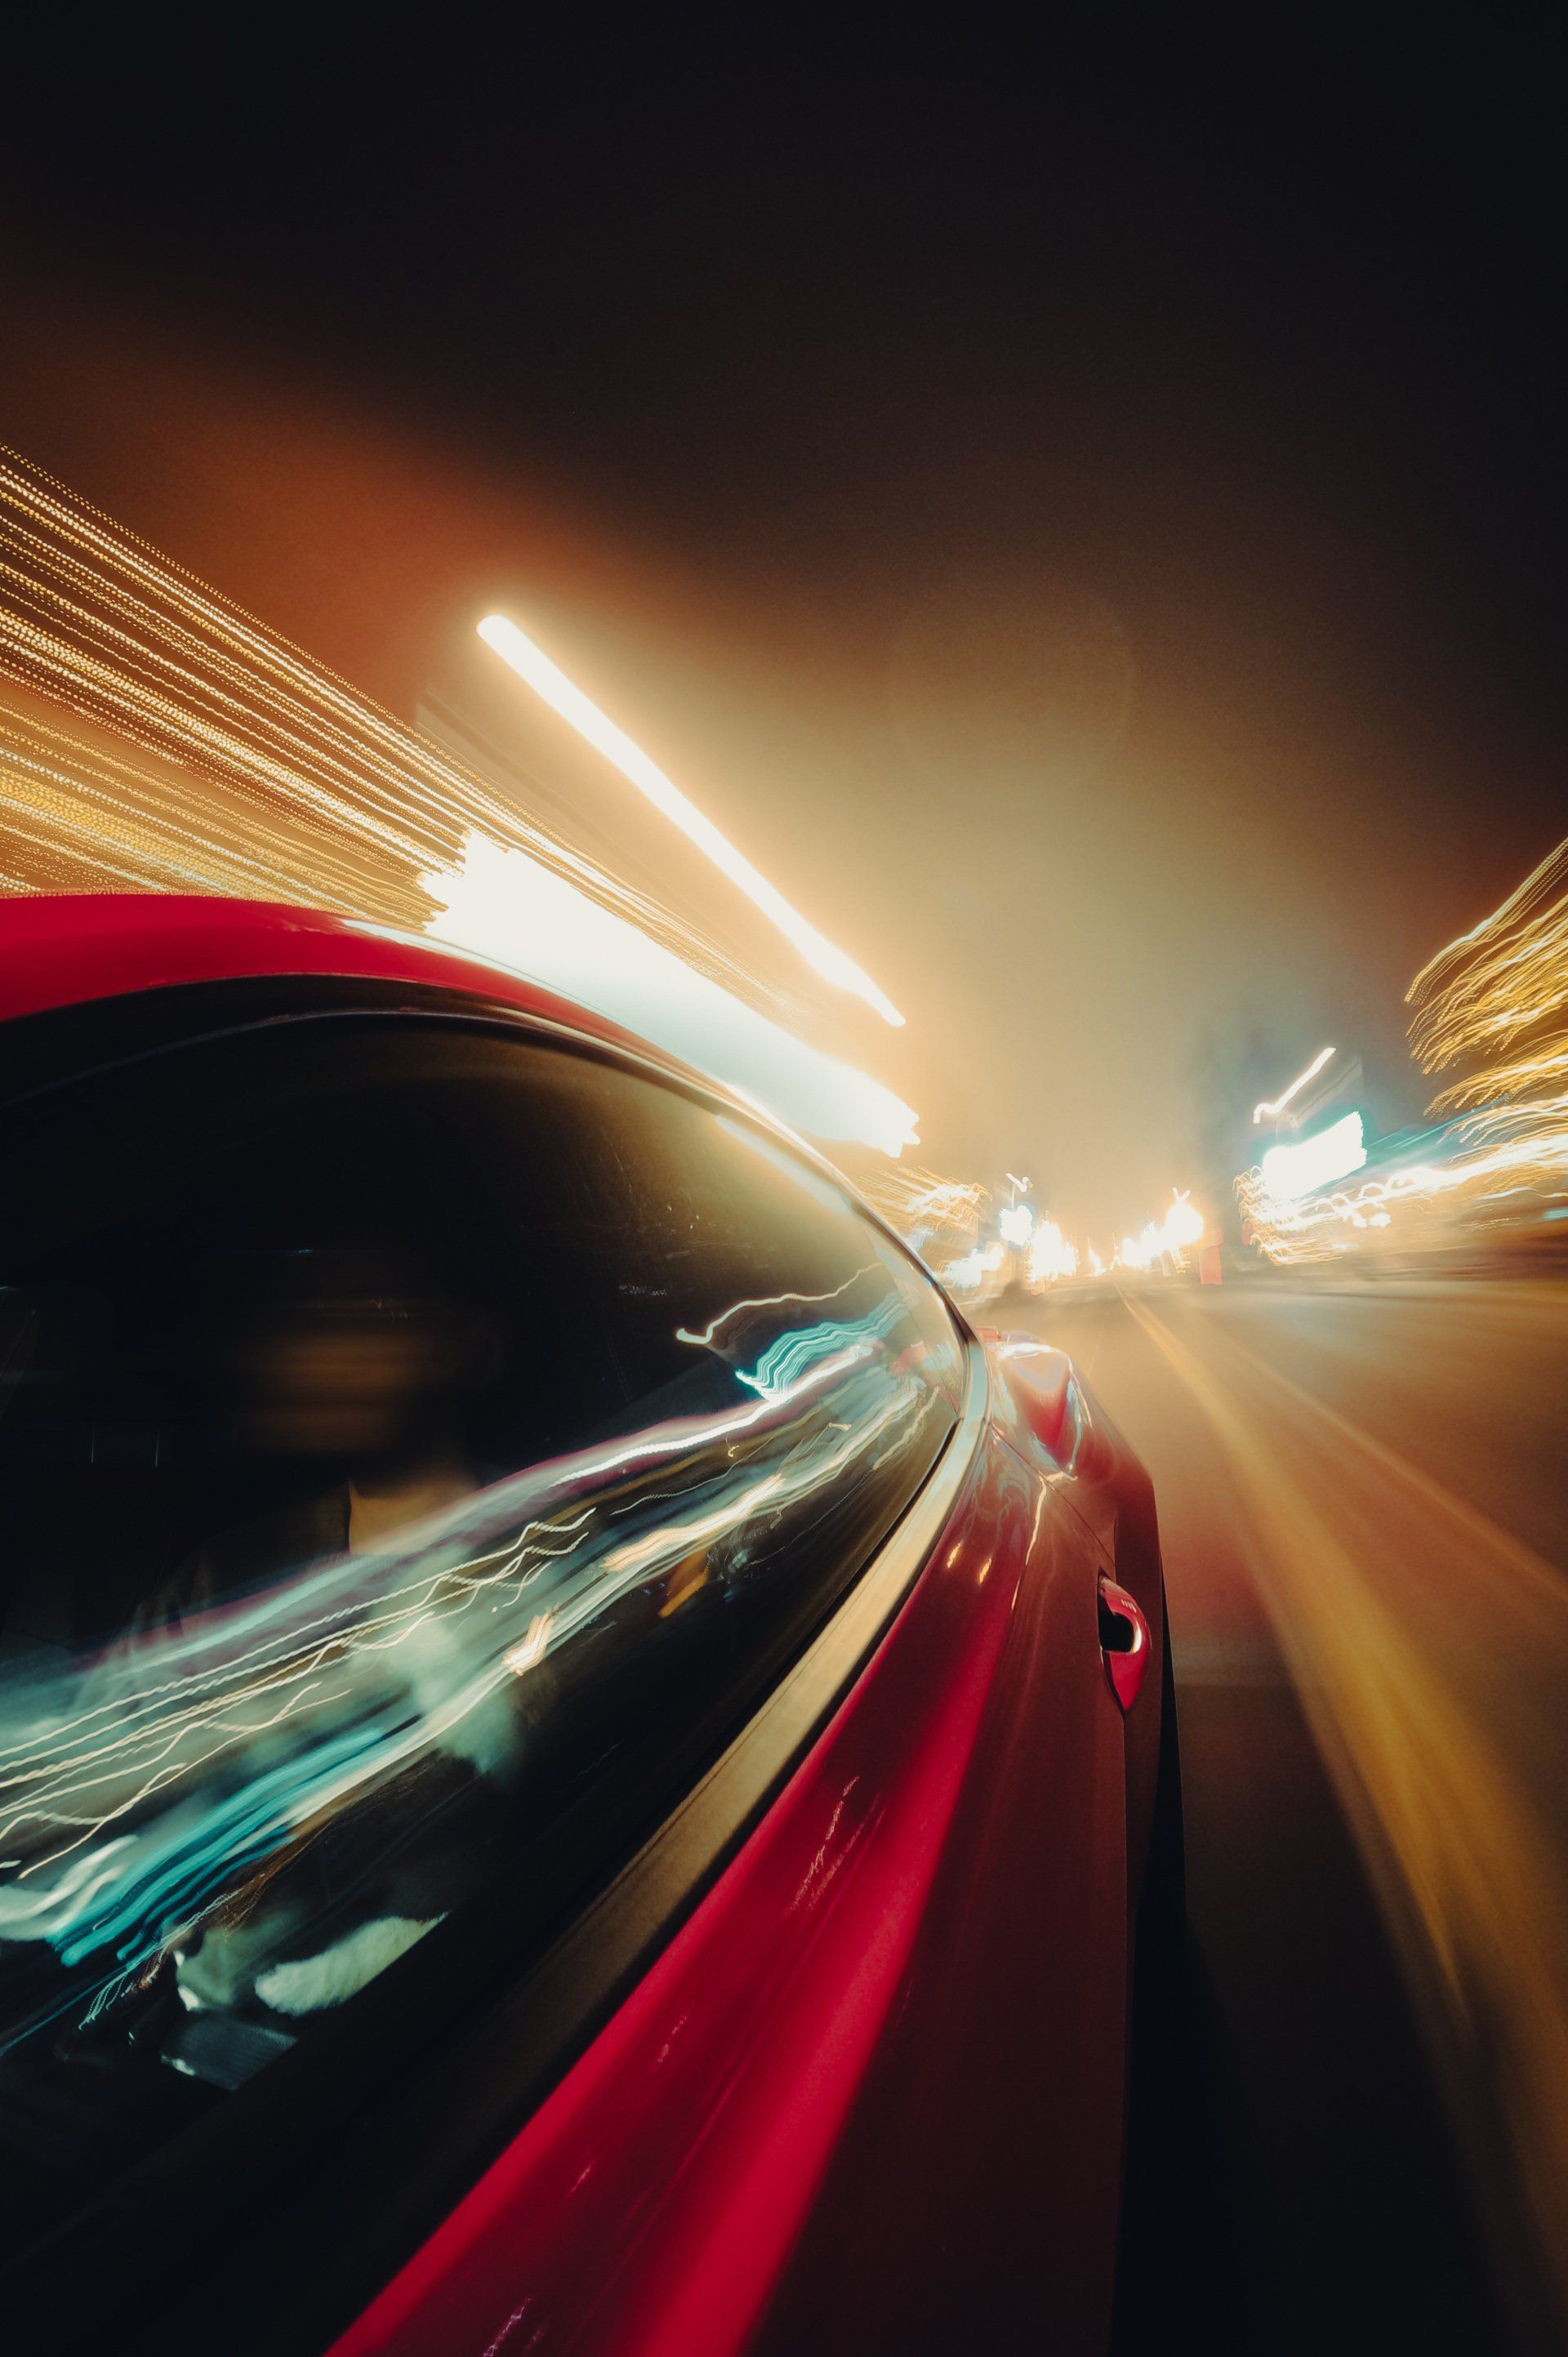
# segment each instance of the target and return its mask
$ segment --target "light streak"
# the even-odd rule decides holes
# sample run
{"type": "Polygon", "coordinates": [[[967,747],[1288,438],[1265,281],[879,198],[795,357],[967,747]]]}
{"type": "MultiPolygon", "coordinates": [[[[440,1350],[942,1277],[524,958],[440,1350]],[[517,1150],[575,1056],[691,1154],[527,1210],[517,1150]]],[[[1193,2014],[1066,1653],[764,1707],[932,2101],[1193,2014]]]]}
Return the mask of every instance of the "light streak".
{"type": "Polygon", "coordinates": [[[548,1648],[553,1624],[553,1616],[547,1612],[536,1615],[531,1622],[522,1641],[505,1653],[504,1657],[508,1669],[520,1677],[542,1659],[548,1648]]]}
{"type": "Polygon", "coordinates": [[[1509,1054],[1509,1060],[1445,1091],[1451,1101],[1474,1100],[1491,1086],[1505,1093],[1528,1085],[1542,1059],[1550,1063],[1568,1047],[1568,842],[1548,857],[1500,908],[1443,951],[1416,976],[1405,996],[1415,1010],[1412,1019],[1412,1042],[1423,1070],[1432,1072],[1468,1059],[1509,1054]],[[1510,1053],[1520,1034],[1534,1034],[1521,1057],[1510,1053]]]}
{"type": "Polygon", "coordinates": [[[680,1326],[675,1330],[676,1340],[702,1347],[713,1347],[719,1329],[745,1310],[757,1308],[780,1308],[793,1305],[814,1307],[839,1298],[864,1276],[876,1272],[877,1263],[865,1264],[832,1291],[811,1295],[790,1291],[767,1297],[748,1297],[736,1302],[716,1314],[705,1328],[697,1332],[680,1326]]]}
{"type": "Polygon", "coordinates": [[[1262,1102],[1253,1108],[1252,1122],[1255,1126],[1266,1117],[1274,1118],[1289,1104],[1303,1087],[1322,1069],[1337,1051],[1334,1047],[1325,1047],[1277,1100],[1262,1102]]]}
{"type": "Polygon", "coordinates": [[[954,1292],[963,1294],[977,1291],[983,1281],[988,1265],[981,1248],[977,1246],[968,1253],[955,1257],[943,1264],[938,1272],[942,1281],[954,1292]]]}
{"type": "Polygon", "coordinates": [[[1440,1159],[1425,1160],[1369,1179],[1357,1189],[1319,1192],[1282,1207],[1263,1193],[1255,1169],[1235,1182],[1243,1215],[1251,1221],[1258,1245],[1279,1265],[1322,1258],[1348,1248],[1355,1239],[1343,1231],[1392,1227],[1401,1211],[1439,1211],[1472,1197],[1530,1195],[1546,1185],[1568,1185],[1568,1126],[1547,1139],[1534,1132],[1471,1152],[1459,1146],[1440,1159]]]}
{"type": "Polygon", "coordinates": [[[737,1379],[766,1399],[784,1398],[807,1369],[821,1361],[825,1370],[845,1370],[857,1360],[870,1357],[875,1341],[886,1337],[905,1314],[903,1302],[896,1297],[865,1318],[846,1323],[831,1320],[780,1335],[768,1347],[752,1372],[737,1371],[737,1379]]]}
{"type": "Polygon", "coordinates": [[[928,1235],[944,1229],[973,1230],[981,1218],[989,1191],[979,1183],[941,1177],[907,1162],[895,1167],[878,1168],[860,1180],[860,1192],[890,1223],[908,1237],[913,1229],[923,1226],[928,1235]]]}
{"type": "Polygon", "coordinates": [[[1468,1065],[1441,1089],[1431,1107],[1434,1114],[1460,1114],[1454,1161],[1468,1195],[1504,1168],[1509,1173],[1519,1217],[1539,1214],[1543,1194],[1560,1194],[1568,1147],[1568,856],[1566,842],[1542,861],[1500,907],[1437,954],[1410,985],[1412,1044],[1424,1071],[1433,1072],[1468,1065]]]}
{"type": "Polygon", "coordinates": [[[526,852],[478,834],[467,838],[456,867],[422,879],[437,906],[429,931],[445,942],[538,981],[672,1051],[688,1063],[736,1087],[799,1129],[824,1138],[865,1143],[893,1157],[918,1141],[915,1111],[884,1084],[814,1048],[691,965],[670,948],[595,901],[526,852]]]}
{"type": "Polygon", "coordinates": [[[824,980],[860,998],[891,1026],[902,1027],[904,1017],[861,967],[811,925],[614,721],[610,720],[523,631],[503,615],[490,614],[478,625],[479,636],[542,700],[592,745],[758,908],[824,980]]]}

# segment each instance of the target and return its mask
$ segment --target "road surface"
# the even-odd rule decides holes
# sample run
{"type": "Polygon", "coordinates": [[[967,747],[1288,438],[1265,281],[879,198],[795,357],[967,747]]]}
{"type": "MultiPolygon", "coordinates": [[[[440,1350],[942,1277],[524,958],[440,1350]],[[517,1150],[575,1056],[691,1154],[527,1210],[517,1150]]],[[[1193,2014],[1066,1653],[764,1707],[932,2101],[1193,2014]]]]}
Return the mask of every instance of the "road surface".
{"type": "Polygon", "coordinates": [[[1548,2351],[1568,2346],[1568,1288],[1543,1283],[1316,1284],[1250,1279],[1210,1289],[1177,1284],[1052,1297],[1003,1318],[1064,1345],[1152,1470],[1159,1501],[1182,1738],[1192,1963],[1190,2004],[1163,2027],[1157,2067],[1145,2062],[1129,2345],[1262,2351],[1548,2351]]]}

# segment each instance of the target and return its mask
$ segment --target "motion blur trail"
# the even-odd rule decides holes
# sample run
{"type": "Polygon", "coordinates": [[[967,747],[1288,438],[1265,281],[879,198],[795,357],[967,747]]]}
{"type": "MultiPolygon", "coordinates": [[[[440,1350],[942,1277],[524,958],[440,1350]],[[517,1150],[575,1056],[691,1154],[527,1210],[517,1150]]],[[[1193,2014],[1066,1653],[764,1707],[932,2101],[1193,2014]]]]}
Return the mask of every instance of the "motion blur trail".
{"type": "Polygon", "coordinates": [[[1568,1588],[1558,1573],[1420,1469],[1349,1422],[1230,1335],[1210,1335],[1206,1364],[1145,1302],[1126,1305],[1213,1426],[1256,1534],[1255,1571],[1300,1690],[1416,1984],[1485,2205],[1506,2234],[1515,2196],[1528,2207],[1540,2258],[1568,2319],[1568,2272],[1559,2230],[1568,2209],[1568,1904],[1562,1851],[1530,1788],[1541,1762],[1505,1709],[1510,1684],[1530,1668],[1568,1675],[1568,1588]]]}

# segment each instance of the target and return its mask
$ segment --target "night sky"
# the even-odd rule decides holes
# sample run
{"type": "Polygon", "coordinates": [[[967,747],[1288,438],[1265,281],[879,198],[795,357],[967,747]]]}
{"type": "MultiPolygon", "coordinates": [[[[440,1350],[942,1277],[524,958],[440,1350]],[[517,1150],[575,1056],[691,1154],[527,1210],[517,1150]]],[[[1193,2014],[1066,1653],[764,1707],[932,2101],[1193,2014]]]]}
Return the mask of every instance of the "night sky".
{"type": "Polygon", "coordinates": [[[232,49],[18,48],[5,157],[0,434],[396,708],[412,715],[455,636],[497,602],[531,622],[824,931],[843,942],[908,1013],[907,1035],[863,1026],[850,1045],[921,1107],[925,1159],[980,1176],[1026,1166],[1070,1227],[1109,1238],[1202,1173],[1230,1117],[1331,1038],[1364,1059],[1368,1104],[1386,1125],[1418,1116],[1424,1094],[1402,1049],[1402,988],[1434,948],[1499,899],[1565,831],[1562,780],[1562,91],[1540,17],[1307,19],[1101,11],[1017,37],[972,14],[933,33],[781,14],[721,38],[693,16],[555,36],[446,13],[399,35],[367,15],[353,38],[255,20],[232,49]]]}

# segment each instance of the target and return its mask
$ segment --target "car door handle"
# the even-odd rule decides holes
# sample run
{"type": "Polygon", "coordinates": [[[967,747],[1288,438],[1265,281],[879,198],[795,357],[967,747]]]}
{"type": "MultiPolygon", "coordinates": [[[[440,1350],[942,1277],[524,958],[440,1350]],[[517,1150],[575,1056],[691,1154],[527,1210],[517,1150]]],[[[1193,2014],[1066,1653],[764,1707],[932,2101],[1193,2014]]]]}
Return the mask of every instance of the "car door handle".
{"type": "Polygon", "coordinates": [[[1143,1689],[1151,1653],[1151,1636],[1146,1618],[1135,1598],[1126,1589],[1103,1574],[1099,1580],[1098,1598],[1100,1642],[1103,1662],[1113,1694],[1123,1714],[1132,1708],[1143,1689]]]}

